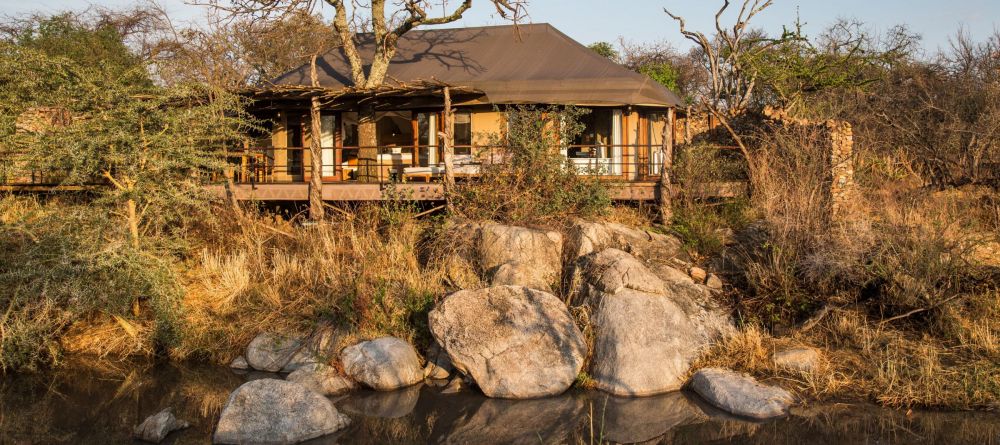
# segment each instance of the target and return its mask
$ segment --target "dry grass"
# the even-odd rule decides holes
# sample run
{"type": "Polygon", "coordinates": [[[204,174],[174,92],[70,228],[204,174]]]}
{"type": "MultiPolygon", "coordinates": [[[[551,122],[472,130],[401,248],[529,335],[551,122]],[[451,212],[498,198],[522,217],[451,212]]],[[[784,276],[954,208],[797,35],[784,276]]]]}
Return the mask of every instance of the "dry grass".
{"type": "Polygon", "coordinates": [[[830,181],[824,170],[822,135],[808,128],[776,130],[761,137],[755,162],[750,214],[755,220],[734,252],[743,278],[738,311],[751,327],[711,350],[699,365],[731,366],[777,382],[813,399],[865,398],[884,405],[976,408],[1000,406],[1000,356],[998,350],[1000,303],[1000,263],[989,248],[1000,233],[995,190],[974,187],[937,191],[924,189],[905,166],[906,160],[877,158],[861,149],[856,164],[858,192],[836,220],[830,217],[829,203],[824,197],[830,181]],[[802,342],[825,349],[829,366],[811,375],[797,375],[774,367],[770,354],[787,342],[802,342]],[[830,314],[805,334],[798,333],[803,322],[821,312],[830,314]],[[782,332],[785,338],[774,339],[766,332],[782,332]]]}
{"type": "Polygon", "coordinates": [[[185,334],[174,354],[180,358],[203,353],[221,361],[232,357],[256,334],[263,331],[306,333],[325,323],[345,327],[355,336],[367,338],[382,335],[394,335],[420,343],[426,340],[426,313],[437,297],[445,293],[449,269],[448,264],[437,261],[421,261],[419,250],[422,234],[430,223],[416,220],[406,210],[396,210],[389,216],[382,207],[359,208],[357,216],[345,217],[314,226],[300,227],[293,222],[267,217],[222,218],[202,233],[205,246],[200,255],[187,264],[185,284],[187,292],[183,301],[185,334]]]}
{"type": "Polygon", "coordinates": [[[842,311],[830,317],[808,334],[782,338],[774,338],[761,329],[753,326],[747,327],[734,336],[714,346],[696,363],[695,368],[718,366],[741,370],[771,383],[791,389],[804,398],[814,400],[849,400],[866,399],[882,405],[897,407],[920,406],[924,407],[979,408],[1000,409],[1000,376],[996,371],[996,362],[986,358],[967,355],[960,350],[929,338],[912,338],[911,334],[897,330],[880,328],[861,314],[851,311],[842,311]],[[790,346],[803,344],[820,347],[825,357],[818,369],[808,373],[782,368],[775,365],[772,358],[774,352],[790,346]]]}

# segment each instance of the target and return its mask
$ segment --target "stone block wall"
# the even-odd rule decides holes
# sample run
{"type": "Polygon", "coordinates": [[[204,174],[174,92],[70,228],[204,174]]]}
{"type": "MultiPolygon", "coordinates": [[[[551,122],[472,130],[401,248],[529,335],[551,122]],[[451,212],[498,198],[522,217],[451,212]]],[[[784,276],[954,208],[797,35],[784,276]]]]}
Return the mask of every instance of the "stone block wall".
{"type": "Polygon", "coordinates": [[[851,202],[857,198],[854,177],[853,132],[851,124],[845,121],[830,120],[825,123],[826,135],[828,139],[830,152],[830,180],[829,193],[831,218],[837,219],[845,215],[850,206],[851,202]]]}

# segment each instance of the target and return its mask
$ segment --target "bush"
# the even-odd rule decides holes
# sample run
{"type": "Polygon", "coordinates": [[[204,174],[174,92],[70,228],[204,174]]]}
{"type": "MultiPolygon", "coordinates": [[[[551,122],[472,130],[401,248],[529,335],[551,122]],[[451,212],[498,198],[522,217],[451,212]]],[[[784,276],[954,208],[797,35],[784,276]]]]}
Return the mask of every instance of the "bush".
{"type": "Polygon", "coordinates": [[[125,329],[130,336],[149,335],[139,341],[168,345],[176,341],[179,321],[177,306],[183,293],[173,271],[170,253],[160,254],[132,249],[121,226],[112,224],[98,212],[77,204],[45,205],[32,201],[8,197],[0,200],[4,224],[0,225],[0,247],[5,253],[0,259],[0,306],[7,315],[0,320],[0,368],[6,370],[24,368],[59,359],[59,337],[74,322],[99,314],[119,319],[124,326],[146,324],[150,329],[125,329]]]}
{"type": "Polygon", "coordinates": [[[588,217],[604,213],[610,207],[610,196],[606,185],[592,175],[582,175],[559,151],[559,141],[571,141],[583,130],[578,118],[585,111],[571,107],[545,107],[515,106],[506,111],[507,132],[488,136],[493,152],[479,155],[487,160],[482,167],[482,174],[479,180],[462,184],[455,197],[456,207],[464,214],[474,219],[523,224],[553,222],[575,216],[588,217]]]}

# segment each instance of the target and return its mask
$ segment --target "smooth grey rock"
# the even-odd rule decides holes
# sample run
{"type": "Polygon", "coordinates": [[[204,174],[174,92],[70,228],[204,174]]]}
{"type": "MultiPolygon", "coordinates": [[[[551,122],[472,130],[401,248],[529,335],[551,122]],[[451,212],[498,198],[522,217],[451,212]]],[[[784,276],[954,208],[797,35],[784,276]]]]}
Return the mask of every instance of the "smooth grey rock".
{"type": "Polygon", "coordinates": [[[775,352],[773,356],[773,360],[776,365],[780,367],[806,373],[814,371],[819,366],[821,358],[821,354],[819,350],[809,347],[795,347],[775,352]]]}
{"type": "Polygon", "coordinates": [[[505,398],[529,398],[549,396],[561,393],[571,386],[581,369],[586,352],[585,340],[562,301],[549,293],[518,286],[500,286],[484,289],[459,291],[445,298],[429,315],[430,330],[437,341],[446,351],[456,369],[471,377],[487,396],[505,398]]]}
{"type": "Polygon", "coordinates": [[[357,384],[345,376],[341,375],[336,369],[330,366],[321,364],[314,363],[300,367],[286,377],[287,381],[298,383],[322,395],[338,395],[349,391],[356,388],[357,384]]]}
{"type": "Polygon", "coordinates": [[[590,373],[600,389],[621,396],[645,396],[677,390],[682,386],[691,361],[713,341],[735,330],[728,312],[715,305],[709,292],[689,278],[681,278],[682,272],[661,264],[656,273],[629,253],[610,248],[584,256],[578,262],[583,286],[584,304],[590,307],[595,340],[590,373]]]}
{"type": "Polygon", "coordinates": [[[599,389],[620,396],[646,396],[678,390],[682,386],[691,362],[703,346],[685,312],[668,297],[626,289],[616,294],[605,294],[596,298],[591,298],[592,320],[595,336],[590,373],[599,389]]]}
{"type": "Polygon", "coordinates": [[[582,256],[608,248],[615,248],[632,254],[643,259],[665,261],[677,257],[688,257],[682,248],[682,241],[672,236],[634,228],[615,223],[602,223],[582,221],[577,221],[570,228],[566,237],[566,247],[567,259],[571,262],[582,256]]]}
{"type": "Polygon", "coordinates": [[[412,413],[418,402],[422,385],[415,385],[392,391],[362,391],[353,393],[340,404],[346,412],[368,417],[389,418],[397,418],[404,417],[412,413]]]}
{"type": "Polygon", "coordinates": [[[329,399],[296,383],[275,379],[260,379],[243,384],[231,394],[223,410],[213,438],[213,443],[226,444],[292,444],[333,433],[349,425],[349,419],[338,411],[329,399]]]}
{"type": "Polygon", "coordinates": [[[261,333],[251,341],[246,350],[245,358],[250,367],[258,371],[276,372],[281,371],[299,351],[303,345],[300,339],[294,337],[284,336],[272,333],[261,333]]]}
{"type": "Polygon", "coordinates": [[[502,266],[509,263],[520,263],[519,268],[529,268],[532,272],[532,279],[546,283],[556,283],[560,280],[562,268],[562,236],[559,232],[538,230],[521,227],[496,224],[483,224],[479,230],[478,249],[478,259],[482,271],[495,271],[502,266]]]}
{"type": "Polygon", "coordinates": [[[676,281],[666,283],[666,296],[680,306],[692,324],[701,344],[707,345],[721,338],[727,337],[736,332],[735,326],[729,310],[716,302],[706,287],[689,282],[676,281]]]}
{"type": "Polygon", "coordinates": [[[721,409],[736,415],[756,419],[766,419],[785,415],[793,402],[793,398],[791,394],[779,387],[764,385],[749,376],[729,370],[720,368],[704,368],[696,372],[691,378],[690,387],[709,403],[721,409]]]}
{"type": "Polygon", "coordinates": [[[514,285],[527,287],[547,292],[551,292],[551,283],[552,276],[546,268],[539,268],[530,264],[514,261],[502,265],[497,267],[490,282],[492,286],[509,285],[514,285]]]}
{"type": "Polygon", "coordinates": [[[451,374],[454,368],[447,354],[436,341],[432,341],[427,353],[427,364],[424,369],[424,377],[432,380],[447,379],[451,374]]]}
{"type": "Polygon", "coordinates": [[[232,360],[229,366],[230,368],[238,370],[246,370],[251,369],[249,365],[244,356],[239,356],[232,360]]]}
{"type": "Polygon", "coordinates": [[[404,340],[393,337],[384,337],[378,339],[362,342],[344,349],[341,354],[341,361],[347,375],[356,381],[370,388],[380,391],[388,391],[416,384],[423,380],[423,370],[416,352],[412,346],[404,340]]]}
{"type": "Polygon", "coordinates": [[[648,293],[663,294],[665,290],[665,283],[646,266],[629,253],[613,248],[609,248],[583,257],[580,261],[581,265],[579,269],[587,286],[587,292],[609,293],[613,294],[626,289],[630,289],[648,293]]]}
{"type": "Polygon", "coordinates": [[[635,443],[646,442],[664,435],[671,430],[680,426],[697,423],[708,419],[707,415],[680,390],[668,393],[644,398],[626,398],[607,395],[601,395],[592,399],[595,415],[599,417],[603,425],[603,438],[610,443],[635,443]]]}
{"type": "Polygon", "coordinates": [[[187,422],[176,418],[169,407],[158,413],[148,417],[139,425],[135,427],[133,433],[134,437],[143,441],[155,443],[159,443],[169,435],[173,431],[186,428],[191,425],[187,422]]]}
{"type": "Polygon", "coordinates": [[[575,443],[570,436],[579,423],[581,418],[585,417],[583,400],[567,395],[560,397],[531,400],[505,400],[491,399],[485,400],[473,414],[464,416],[446,432],[446,436],[440,442],[448,444],[522,444],[526,445],[575,443]]]}

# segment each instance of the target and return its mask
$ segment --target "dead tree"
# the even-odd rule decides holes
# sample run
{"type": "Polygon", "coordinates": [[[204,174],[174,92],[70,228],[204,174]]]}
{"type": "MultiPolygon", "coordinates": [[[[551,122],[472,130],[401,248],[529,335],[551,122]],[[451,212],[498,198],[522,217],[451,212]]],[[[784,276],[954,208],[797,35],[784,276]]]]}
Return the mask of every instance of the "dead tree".
{"type": "Polygon", "coordinates": [[[663,10],[678,24],[680,33],[687,39],[695,43],[702,53],[704,64],[709,80],[709,90],[707,96],[702,98],[701,104],[712,116],[716,117],[733,138],[748,162],[750,161],[749,151],[743,140],[732,127],[731,118],[744,113],[749,105],[758,81],[756,73],[749,64],[750,58],[782,42],[783,39],[768,39],[753,35],[748,28],[750,21],[758,14],[772,5],[773,0],[744,0],[733,25],[727,26],[722,23],[723,16],[731,4],[730,0],[725,0],[715,15],[715,36],[711,38],[702,32],[688,30],[685,19],[667,9],[663,10]]]}

